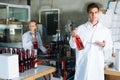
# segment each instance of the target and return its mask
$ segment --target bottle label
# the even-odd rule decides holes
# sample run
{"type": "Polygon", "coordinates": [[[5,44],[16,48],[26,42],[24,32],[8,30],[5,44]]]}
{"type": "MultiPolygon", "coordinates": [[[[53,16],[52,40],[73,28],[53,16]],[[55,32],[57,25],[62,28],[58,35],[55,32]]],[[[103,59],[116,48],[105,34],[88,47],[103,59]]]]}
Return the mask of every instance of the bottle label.
{"type": "Polygon", "coordinates": [[[34,49],[38,49],[38,42],[35,42],[33,43],[34,49]]]}

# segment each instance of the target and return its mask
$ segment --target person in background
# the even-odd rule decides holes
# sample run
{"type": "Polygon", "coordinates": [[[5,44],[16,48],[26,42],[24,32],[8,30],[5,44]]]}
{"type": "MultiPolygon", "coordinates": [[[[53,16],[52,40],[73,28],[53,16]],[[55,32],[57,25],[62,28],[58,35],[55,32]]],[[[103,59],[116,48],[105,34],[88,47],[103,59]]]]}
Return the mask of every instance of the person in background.
{"type": "Polygon", "coordinates": [[[27,49],[31,50],[34,49],[34,42],[37,42],[38,48],[36,49],[40,49],[43,53],[47,53],[47,51],[45,47],[43,45],[40,34],[38,34],[40,33],[36,31],[37,27],[37,25],[36,21],[33,20],[29,22],[29,31],[25,32],[22,37],[23,48],[26,50],[27,49]]]}
{"type": "Polygon", "coordinates": [[[89,19],[86,23],[81,25],[77,27],[77,29],[72,30],[71,33],[71,37],[69,43],[71,47],[71,48],[75,49],[76,53],[76,65],[75,70],[76,68],[74,80],[104,80],[104,55],[103,53],[104,49],[112,49],[113,44],[111,36],[110,30],[102,25],[99,21],[98,19],[99,15],[99,8],[97,4],[95,3],[90,3],[87,7],[87,11],[89,19]],[[76,42],[76,36],[79,36],[81,38],[84,48],[85,49],[79,50],[78,50],[77,46],[75,40],[76,42]]]}

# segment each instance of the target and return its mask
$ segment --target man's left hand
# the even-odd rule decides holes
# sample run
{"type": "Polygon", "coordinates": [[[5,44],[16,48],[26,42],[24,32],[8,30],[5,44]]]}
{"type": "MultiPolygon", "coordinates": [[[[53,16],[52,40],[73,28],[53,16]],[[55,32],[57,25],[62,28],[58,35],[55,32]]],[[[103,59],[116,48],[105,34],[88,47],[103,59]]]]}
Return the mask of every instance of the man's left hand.
{"type": "Polygon", "coordinates": [[[95,44],[99,46],[104,47],[105,45],[105,41],[101,42],[100,41],[96,41],[95,44]]]}

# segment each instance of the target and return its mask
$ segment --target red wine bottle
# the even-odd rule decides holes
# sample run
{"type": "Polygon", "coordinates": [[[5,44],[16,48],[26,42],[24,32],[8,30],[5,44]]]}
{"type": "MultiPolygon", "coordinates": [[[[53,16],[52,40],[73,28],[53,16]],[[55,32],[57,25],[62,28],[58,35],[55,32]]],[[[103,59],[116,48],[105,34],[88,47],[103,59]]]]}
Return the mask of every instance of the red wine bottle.
{"type": "Polygon", "coordinates": [[[2,54],[2,48],[0,48],[0,54],[2,54]]]}
{"type": "MultiPolygon", "coordinates": [[[[38,42],[36,41],[34,41],[33,44],[34,49],[38,49],[38,42]]],[[[36,40],[37,38],[36,37],[36,33],[35,36],[36,40]]]]}
{"type": "Polygon", "coordinates": [[[26,51],[24,49],[24,64],[25,70],[28,70],[28,65],[27,67],[28,62],[27,55],[26,51]]]}
{"type": "Polygon", "coordinates": [[[31,55],[31,67],[34,68],[36,67],[36,59],[35,50],[33,48],[31,55]]]}
{"type": "Polygon", "coordinates": [[[19,56],[20,50],[20,49],[18,47],[16,52],[19,56]]]}
{"type": "Polygon", "coordinates": [[[30,69],[31,67],[30,62],[31,64],[30,60],[31,62],[30,57],[30,50],[28,49],[26,50],[27,58],[27,69],[30,69]]]}
{"type": "Polygon", "coordinates": [[[10,48],[9,49],[8,47],[7,52],[10,53],[10,48]]]}
{"type": "Polygon", "coordinates": [[[76,34],[75,39],[76,45],[78,50],[80,50],[84,49],[84,48],[81,38],[77,35],[76,34]]]}
{"type": "Polygon", "coordinates": [[[24,65],[23,54],[21,50],[18,54],[19,54],[19,72],[24,72],[24,65]]]}
{"type": "Polygon", "coordinates": [[[12,54],[16,54],[15,48],[12,49],[12,54]]]}

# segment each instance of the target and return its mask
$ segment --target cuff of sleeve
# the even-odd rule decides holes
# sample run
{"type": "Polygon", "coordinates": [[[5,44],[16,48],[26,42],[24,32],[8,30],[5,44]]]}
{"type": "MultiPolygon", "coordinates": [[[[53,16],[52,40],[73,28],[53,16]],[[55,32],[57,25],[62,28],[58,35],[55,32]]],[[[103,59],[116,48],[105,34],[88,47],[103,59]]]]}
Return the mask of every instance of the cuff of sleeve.
{"type": "Polygon", "coordinates": [[[45,49],[42,45],[40,48],[43,53],[47,53],[46,47],[45,49]]]}

